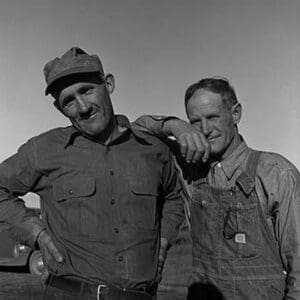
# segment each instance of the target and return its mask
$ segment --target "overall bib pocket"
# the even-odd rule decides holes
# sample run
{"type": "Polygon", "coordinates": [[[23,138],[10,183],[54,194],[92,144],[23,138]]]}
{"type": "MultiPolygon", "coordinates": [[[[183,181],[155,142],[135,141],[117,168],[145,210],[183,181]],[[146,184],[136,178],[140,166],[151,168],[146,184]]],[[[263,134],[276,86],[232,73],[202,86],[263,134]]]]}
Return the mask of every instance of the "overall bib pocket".
{"type": "Polygon", "coordinates": [[[227,258],[238,259],[245,259],[258,257],[261,253],[261,239],[260,222],[257,203],[245,204],[238,203],[223,206],[223,219],[222,242],[223,256],[227,258]]]}

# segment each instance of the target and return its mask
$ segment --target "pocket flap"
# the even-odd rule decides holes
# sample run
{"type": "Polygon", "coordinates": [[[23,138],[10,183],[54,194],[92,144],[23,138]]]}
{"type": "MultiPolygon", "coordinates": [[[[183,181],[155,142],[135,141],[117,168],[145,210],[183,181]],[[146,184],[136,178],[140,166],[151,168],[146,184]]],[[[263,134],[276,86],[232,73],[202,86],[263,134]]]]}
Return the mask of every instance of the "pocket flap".
{"type": "Polygon", "coordinates": [[[95,191],[95,180],[94,178],[86,177],[77,177],[71,180],[65,181],[62,183],[54,185],[53,188],[54,194],[57,201],[62,201],[71,198],[76,198],[88,196],[92,195],[95,191]]]}
{"type": "Polygon", "coordinates": [[[147,195],[158,196],[158,191],[159,187],[157,182],[154,181],[156,180],[148,180],[141,178],[137,178],[132,177],[130,180],[131,189],[134,194],[141,195],[147,195]]]}

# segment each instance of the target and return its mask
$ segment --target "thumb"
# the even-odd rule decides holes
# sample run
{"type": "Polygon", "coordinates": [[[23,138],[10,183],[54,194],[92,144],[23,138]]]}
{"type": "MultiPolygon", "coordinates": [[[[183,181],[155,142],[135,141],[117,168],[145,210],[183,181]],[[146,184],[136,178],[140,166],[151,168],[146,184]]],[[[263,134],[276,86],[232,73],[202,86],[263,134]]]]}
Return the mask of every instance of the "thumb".
{"type": "Polygon", "coordinates": [[[63,256],[62,256],[53,242],[50,235],[45,230],[40,233],[40,234],[37,241],[40,248],[42,252],[45,257],[44,257],[46,260],[46,264],[51,258],[51,257],[55,259],[58,263],[61,263],[63,260],[63,256]]]}
{"type": "Polygon", "coordinates": [[[48,267],[44,268],[44,270],[40,278],[42,286],[45,287],[47,285],[49,277],[49,273],[47,268],[48,267]]]}

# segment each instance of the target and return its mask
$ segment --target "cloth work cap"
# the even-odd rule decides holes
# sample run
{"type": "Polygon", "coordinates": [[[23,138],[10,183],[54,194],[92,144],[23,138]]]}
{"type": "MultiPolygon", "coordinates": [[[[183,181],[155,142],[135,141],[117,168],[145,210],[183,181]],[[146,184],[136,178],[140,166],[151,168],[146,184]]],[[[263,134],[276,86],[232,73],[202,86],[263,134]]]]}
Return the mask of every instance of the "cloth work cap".
{"type": "Polygon", "coordinates": [[[104,73],[102,63],[97,55],[89,55],[83,50],[77,47],[74,47],[69,50],[60,58],[56,58],[50,61],[45,65],[44,70],[44,74],[47,85],[45,92],[47,96],[50,92],[52,87],[55,82],[63,77],[73,74],[95,72],[99,72],[104,77],[104,73]]]}

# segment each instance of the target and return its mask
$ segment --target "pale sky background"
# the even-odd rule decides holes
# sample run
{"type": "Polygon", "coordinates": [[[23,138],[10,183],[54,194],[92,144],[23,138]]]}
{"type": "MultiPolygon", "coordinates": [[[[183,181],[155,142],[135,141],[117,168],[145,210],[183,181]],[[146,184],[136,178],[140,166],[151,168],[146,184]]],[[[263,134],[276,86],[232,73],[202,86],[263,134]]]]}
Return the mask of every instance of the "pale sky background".
{"type": "Polygon", "coordinates": [[[16,152],[17,148],[29,138],[54,127],[68,125],[68,121],[53,107],[51,96],[44,97],[45,86],[42,69],[47,61],[61,55],[73,46],[80,46],[88,52],[100,55],[106,72],[112,72],[116,78],[116,90],[112,96],[115,112],[125,114],[132,120],[144,113],[175,115],[185,118],[183,99],[185,89],[192,83],[204,77],[218,75],[227,77],[233,85],[243,106],[243,116],[239,127],[248,144],[254,148],[282,153],[300,169],[300,140],[299,136],[300,112],[300,0],[160,0],[121,0],[117,1],[85,0],[0,0],[0,80],[1,100],[0,119],[1,161],[16,152]]]}

